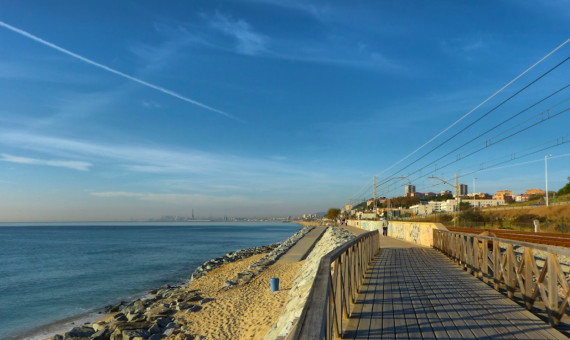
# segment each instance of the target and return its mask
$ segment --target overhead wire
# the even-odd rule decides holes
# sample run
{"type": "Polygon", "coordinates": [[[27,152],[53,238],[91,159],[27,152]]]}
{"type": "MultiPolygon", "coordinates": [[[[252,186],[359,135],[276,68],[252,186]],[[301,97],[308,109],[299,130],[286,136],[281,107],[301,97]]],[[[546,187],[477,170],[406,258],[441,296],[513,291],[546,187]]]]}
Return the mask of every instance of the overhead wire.
{"type": "Polygon", "coordinates": [[[422,149],[457,124],[470,115],[480,107],[496,96],[515,82],[524,75],[530,71],[552,55],[569,42],[570,42],[570,39],[568,39],[544,56],[523,72],[510,81],[494,93],[476,106],[453,123],[426,142],[418,148],[413,151],[380,173],[378,174],[380,175],[394,167],[402,162],[422,149]]]}

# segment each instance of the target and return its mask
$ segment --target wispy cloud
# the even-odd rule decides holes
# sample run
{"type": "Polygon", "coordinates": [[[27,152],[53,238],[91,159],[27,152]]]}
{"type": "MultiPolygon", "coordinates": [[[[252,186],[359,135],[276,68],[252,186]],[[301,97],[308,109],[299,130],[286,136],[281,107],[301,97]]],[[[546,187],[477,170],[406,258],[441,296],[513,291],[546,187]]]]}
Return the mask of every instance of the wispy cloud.
{"type": "Polygon", "coordinates": [[[0,22],[0,26],[25,37],[58,51],[96,67],[132,81],[147,87],[184,101],[200,107],[207,110],[217,113],[229,118],[236,119],[233,115],[213,107],[207,105],[187,97],[165,88],[145,81],[129,75],[97,62],[63,48],[55,44],[42,39],[30,33],[1,21],[0,22]]]}
{"type": "Polygon", "coordinates": [[[96,163],[110,164],[125,171],[141,172],[159,174],[197,174],[207,176],[214,176],[232,174],[232,178],[238,178],[242,176],[246,178],[254,177],[258,179],[270,178],[278,173],[285,178],[289,176],[307,178],[319,175],[305,170],[300,170],[291,165],[280,162],[254,158],[246,158],[224,154],[215,154],[192,149],[174,150],[167,148],[136,146],[120,146],[38,135],[27,133],[20,133],[0,130],[0,143],[15,148],[44,153],[61,157],[89,159],[96,163]]]}
{"type": "Polygon", "coordinates": [[[266,51],[266,46],[268,42],[268,38],[259,33],[254,31],[253,27],[246,21],[242,19],[234,19],[230,16],[221,14],[218,11],[211,23],[211,26],[223,33],[234,38],[236,42],[236,50],[240,53],[248,55],[255,55],[260,54],[266,51]]]}
{"type": "Polygon", "coordinates": [[[88,171],[92,164],[87,162],[80,161],[58,160],[48,160],[25,157],[14,156],[7,154],[0,154],[0,161],[22,164],[37,165],[45,166],[60,167],[67,168],[80,171],[88,171]]]}

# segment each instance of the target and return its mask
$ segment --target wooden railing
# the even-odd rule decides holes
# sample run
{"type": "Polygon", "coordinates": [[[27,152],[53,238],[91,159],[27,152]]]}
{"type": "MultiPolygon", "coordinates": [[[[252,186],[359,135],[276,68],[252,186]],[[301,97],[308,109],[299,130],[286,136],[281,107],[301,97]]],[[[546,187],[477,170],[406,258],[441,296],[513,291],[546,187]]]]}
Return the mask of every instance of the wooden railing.
{"type": "Polygon", "coordinates": [[[317,273],[301,315],[294,330],[289,335],[286,339],[336,339],[342,335],[345,324],[350,316],[359,290],[363,281],[366,270],[379,249],[379,231],[372,231],[361,235],[354,240],[334,250],[323,257],[320,262],[317,273]]]}
{"type": "Polygon", "coordinates": [[[505,291],[510,299],[514,299],[515,295],[521,296],[527,309],[531,310],[539,298],[544,302],[544,306],[548,314],[549,322],[554,326],[558,325],[570,302],[570,288],[568,280],[568,264],[561,265],[558,259],[562,256],[570,258],[570,249],[566,248],[464,233],[439,230],[434,230],[434,247],[464,266],[466,270],[482,280],[493,285],[496,290],[505,291]]]}

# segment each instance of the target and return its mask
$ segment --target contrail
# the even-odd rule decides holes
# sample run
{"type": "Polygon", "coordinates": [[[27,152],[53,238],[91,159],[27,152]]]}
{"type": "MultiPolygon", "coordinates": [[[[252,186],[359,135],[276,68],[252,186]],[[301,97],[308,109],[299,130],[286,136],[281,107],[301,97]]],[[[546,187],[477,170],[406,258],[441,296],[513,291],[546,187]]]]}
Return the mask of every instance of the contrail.
{"type": "Polygon", "coordinates": [[[0,26],[4,27],[12,31],[42,44],[56,50],[94,66],[112,73],[158,91],[192,104],[196,105],[210,111],[215,112],[229,118],[236,119],[233,115],[199,102],[157,85],[152,84],[119,71],[94,61],[51,43],[23,30],[19,29],[0,20],[0,26]]]}

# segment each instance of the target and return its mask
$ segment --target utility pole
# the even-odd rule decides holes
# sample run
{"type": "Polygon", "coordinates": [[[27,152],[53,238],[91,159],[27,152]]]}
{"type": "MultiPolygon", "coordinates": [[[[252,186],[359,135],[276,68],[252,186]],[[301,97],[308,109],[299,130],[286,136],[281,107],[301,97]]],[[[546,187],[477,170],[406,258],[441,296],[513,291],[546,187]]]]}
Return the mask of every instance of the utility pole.
{"type": "Polygon", "coordinates": [[[545,174],[546,194],[546,198],[545,203],[546,201],[546,206],[549,206],[549,201],[548,184],[548,177],[547,162],[548,158],[553,157],[551,156],[553,155],[549,154],[545,156],[545,174]]]}
{"type": "Polygon", "coordinates": [[[473,179],[473,207],[475,207],[475,183],[477,182],[475,182],[477,178],[475,176],[473,179]]]}
{"type": "Polygon", "coordinates": [[[457,204],[456,209],[454,214],[455,216],[454,221],[455,219],[454,225],[457,226],[457,217],[459,210],[460,202],[459,193],[458,174],[455,174],[455,185],[453,185],[447,181],[441,178],[433,176],[428,177],[428,178],[433,179],[437,179],[444,183],[453,187],[454,186],[456,191],[455,194],[456,202],[457,204]]]}
{"type": "Polygon", "coordinates": [[[374,174],[373,179],[373,185],[374,191],[373,189],[374,195],[374,207],[375,213],[377,210],[377,190],[376,181],[376,177],[374,174]]]}

